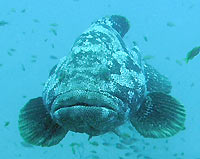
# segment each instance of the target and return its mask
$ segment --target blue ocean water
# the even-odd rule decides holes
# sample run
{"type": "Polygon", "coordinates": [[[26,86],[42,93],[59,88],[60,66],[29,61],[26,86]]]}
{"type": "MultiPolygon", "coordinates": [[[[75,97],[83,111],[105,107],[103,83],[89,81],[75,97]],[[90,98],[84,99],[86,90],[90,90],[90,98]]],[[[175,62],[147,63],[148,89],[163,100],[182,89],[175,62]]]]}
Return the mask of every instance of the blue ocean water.
{"type": "Polygon", "coordinates": [[[197,56],[187,64],[183,60],[186,56],[187,52],[193,48],[200,45],[200,0],[164,0],[160,1],[156,0],[142,0],[138,1],[134,0],[103,0],[99,1],[91,0],[70,0],[66,1],[62,0],[55,1],[51,0],[36,1],[24,0],[0,0],[0,7],[0,100],[0,158],[3,159],[69,159],[131,159],[135,158],[142,159],[200,159],[200,126],[199,107],[200,99],[199,97],[200,81],[199,64],[200,56],[197,56]],[[111,15],[116,14],[122,15],[128,18],[131,24],[131,28],[124,38],[125,43],[130,47],[133,41],[136,41],[144,56],[150,56],[148,62],[168,77],[172,83],[173,87],[171,94],[181,101],[186,108],[187,117],[186,122],[186,129],[173,137],[165,139],[147,139],[140,136],[135,129],[128,129],[129,125],[128,123],[122,127],[122,130],[130,135],[134,142],[122,143],[120,138],[114,134],[110,133],[97,137],[95,137],[88,141],[88,135],[75,133],[70,132],[60,144],[49,148],[37,147],[26,144],[20,136],[18,128],[18,117],[20,108],[30,99],[41,95],[43,88],[43,83],[47,80],[49,71],[58,61],[62,57],[66,55],[70,50],[75,40],[81,33],[87,29],[92,22],[106,15],[111,15]]]}

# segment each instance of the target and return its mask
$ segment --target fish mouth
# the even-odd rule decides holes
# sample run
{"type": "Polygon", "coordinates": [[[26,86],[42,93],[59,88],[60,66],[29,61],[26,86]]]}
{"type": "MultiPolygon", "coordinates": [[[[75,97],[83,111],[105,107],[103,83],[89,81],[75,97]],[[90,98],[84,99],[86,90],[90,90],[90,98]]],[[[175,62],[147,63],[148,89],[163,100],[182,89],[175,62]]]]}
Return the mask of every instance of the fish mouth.
{"type": "Polygon", "coordinates": [[[102,93],[97,92],[93,92],[84,90],[74,90],[76,91],[72,91],[64,93],[61,95],[57,96],[52,105],[52,113],[53,113],[63,108],[81,107],[94,108],[94,107],[107,109],[110,111],[117,111],[118,109],[119,101],[120,100],[115,97],[111,96],[109,93],[105,92],[100,92],[102,93]]]}
{"type": "Polygon", "coordinates": [[[72,91],[66,92],[58,96],[54,101],[51,108],[51,115],[54,120],[65,129],[76,132],[85,133],[94,136],[113,130],[115,127],[121,125],[124,120],[124,116],[123,112],[121,108],[123,104],[121,100],[114,96],[113,96],[106,92],[98,92],[83,90],[76,90],[72,91]]]}
{"type": "Polygon", "coordinates": [[[99,107],[109,109],[111,111],[115,111],[114,108],[113,108],[109,106],[103,105],[99,106],[91,105],[87,103],[84,103],[78,102],[72,105],[67,105],[63,104],[65,105],[59,105],[55,110],[54,108],[54,112],[55,112],[63,108],[67,108],[78,107],[87,107],[89,109],[90,108],[97,107],[98,108],[99,107]]]}

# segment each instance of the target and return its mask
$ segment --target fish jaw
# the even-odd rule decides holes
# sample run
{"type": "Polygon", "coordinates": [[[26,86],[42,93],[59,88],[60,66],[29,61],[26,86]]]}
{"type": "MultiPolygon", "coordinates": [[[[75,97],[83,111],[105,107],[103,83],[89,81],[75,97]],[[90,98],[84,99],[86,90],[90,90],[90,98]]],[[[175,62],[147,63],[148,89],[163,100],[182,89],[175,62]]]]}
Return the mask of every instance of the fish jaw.
{"type": "Polygon", "coordinates": [[[100,93],[98,92],[91,92],[87,90],[76,90],[74,91],[70,91],[58,96],[54,101],[51,110],[51,114],[54,120],[60,125],[66,129],[76,132],[85,133],[89,135],[96,136],[113,130],[120,125],[124,123],[126,117],[125,116],[126,113],[121,109],[123,104],[121,100],[105,92],[100,93]]]}

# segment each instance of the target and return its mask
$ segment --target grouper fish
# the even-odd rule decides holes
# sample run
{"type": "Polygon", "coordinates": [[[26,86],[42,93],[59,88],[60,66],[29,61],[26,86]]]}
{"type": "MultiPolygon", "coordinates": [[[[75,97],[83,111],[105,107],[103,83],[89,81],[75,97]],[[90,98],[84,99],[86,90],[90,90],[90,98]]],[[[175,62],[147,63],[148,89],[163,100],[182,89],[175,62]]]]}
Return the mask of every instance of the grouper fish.
{"type": "Polygon", "coordinates": [[[58,64],[53,67],[50,72],[41,97],[30,99],[20,111],[18,123],[20,134],[26,142],[35,145],[48,147],[58,144],[65,136],[69,131],[88,134],[91,137],[101,135],[110,132],[114,132],[120,126],[126,122],[130,122],[135,129],[143,136],[149,138],[164,138],[172,136],[185,129],[184,123],[186,116],[184,106],[176,99],[170,95],[172,86],[168,78],[161,74],[153,67],[144,61],[141,52],[138,47],[134,45],[131,49],[126,46],[122,38],[128,31],[130,27],[130,23],[125,17],[117,15],[112,15],[100,18],[91,24],[91,26],[76,39],[68,55],[59,60],[58,64]]]}

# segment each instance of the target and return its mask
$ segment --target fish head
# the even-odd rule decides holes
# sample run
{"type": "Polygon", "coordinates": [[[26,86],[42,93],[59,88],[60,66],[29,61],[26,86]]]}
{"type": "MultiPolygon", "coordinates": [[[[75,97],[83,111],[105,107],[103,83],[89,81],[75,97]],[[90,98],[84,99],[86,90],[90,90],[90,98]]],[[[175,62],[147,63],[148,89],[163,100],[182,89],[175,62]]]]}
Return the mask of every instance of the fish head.
{"type": "Polygon", "coordinates": [[[134,78],[131,72],[127,72],[123,73],[122,71],[126,67],[116,60],[117,57],[106,54],[106,49],[105,52],[88,52],[81,56],[82,52],[70,55],[62,59],[50,76],[45,86],[45,89],[43,94],[44,102],[52,117],[59,125],[61,125],[67,129],[75,132],[86,133],[93,136],[106,133],[107,132],[112,131],[117,127],[124,123],[127,119],[129,108],[129,97],[133,98],[134,94],[129,93],[136,88],[132,86],[133,81],[127,82],[126,78],[134,78]]]}
{"type": "Polygon", "coordinates": [[[127,106],[123,101],[117,94],[119,94],[117,87],[115,87],[116,83],[111,77],[111,69],[107,65],[107,61],[103,60],[98,56],[95,57],[100,59],[98,61],[106,61],[98,64],[94,63],[94,59],[88,53],[87,60],[81,60],[82,55],[79,58],[71,59],[65,57],[61,63],[64,63],[57,66],[46,84],[44,94],[44,98],[49,111],[53,119],[60,125],[66,129],[76,132],[85,133],[94,136],[105,133],[109,131],[113,131],[116,127],[124,123],[128,111],[127,106]],[[79,59],[79,62],[72,61],[75,59],[79,59]]]}
{"type": "Polygon", "coordinates": [[[125,65],[121,65],[115,58],[114,56],[106,59],[108,57],[101,55],[97,55],[94,57],[88,53],[87,57],[84,61],[85,56],[80,56],[74,59],[79,59],[79,62],[71,62],[71,58],[64,58],[64,64],[59,64],[52,75],[50,77],[45,87],[50,89],[45,91],[44,96],[48,102],[49,108],[48,108],[52,117],[58,124],[67,129],[75,132],[86,133],[93,136],[96,136],[113,130],[117,127],[121,125],[127,120],[130,108],[129,107],[131,102],[135,103],[136,96],[137,92],[133,92],[141,89],[136,89],[136,83],[134,86],[134,80],[128,81],[130,79],[134,79],[136,74],[135,72],[128,71],[125,67],[125,65]],[[121,71],[125,68],[126,72],[121,71]]]}
{"type": "Polygon", "coordinates": [[[44,102],[52,117],[57,123],[66,129],[74,132],[85,133],[94,136],[100,135],[113,130],[120,125],[123,124],[127,117],[128,107],[121,97],[120,92],[125,92],[117,86],[118,84],[112,77],[113,72],[115,74],[118,69],[119,65],[112,57],[108,58],[111,60],[105,60],[106,56],[102,57],[98,56],[94,57],[88,53],[87,57],[84,61],[85,56],[81,56],[77,55],[72,58],[67,57],[62,59],[56,67],[54,67],[44,89],[43,96],[44,102]],[[99,61],[99,64],[93,61],[95,57],[95,61],[99,61]],[[112,63],[112,67],[108,66],[112,63]]]}

